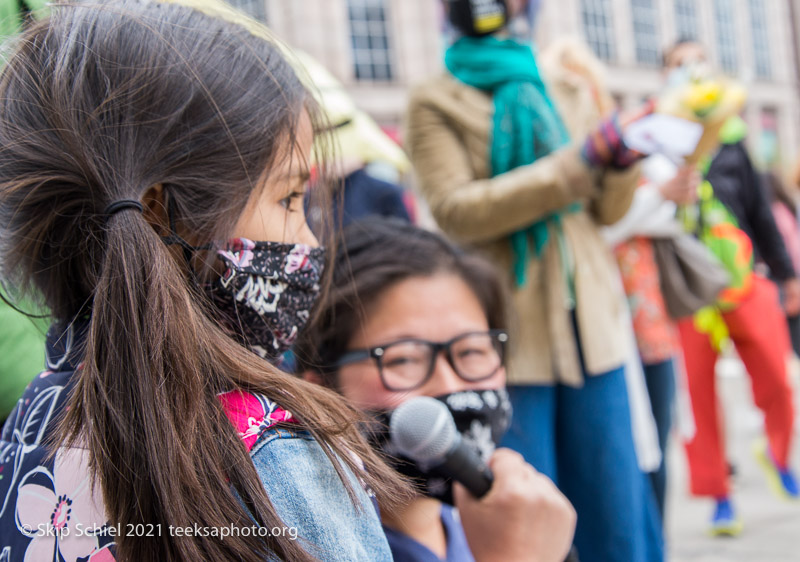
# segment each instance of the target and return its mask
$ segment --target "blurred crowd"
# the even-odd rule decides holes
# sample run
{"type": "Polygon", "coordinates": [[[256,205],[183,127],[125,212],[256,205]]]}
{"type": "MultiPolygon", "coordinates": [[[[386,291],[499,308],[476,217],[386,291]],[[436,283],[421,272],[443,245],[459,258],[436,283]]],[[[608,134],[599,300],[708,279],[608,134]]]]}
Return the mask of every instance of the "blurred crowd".
{"type": "MultiPolygon", "coordinates": [[[[332,506],[351,500],[330,492],[335,473],[312,476],[303,503],[267,484],[267,495],[282,521],[297,520],[325,559],[379,560],[388,552],[399,561],[544,560],[659,561],[669,557],[664,530],[668,446],[685,450],[691,494],[709,498],[708,531],[717,536],[739,536],[747,507],[734,501],[715,367],[720,355],[740,357],[752,384],[753,400],[764,415],[765,444],[755,455],[773,492],[783,499],[800,500],[796,469],[790,465],[796,412],[789,367],[800,353],[800,154],[789,177],[780,169],[759,169],[751,159],[743,113],[747,89],[714,69],[701,42],[677,39],[664,53],[661,92],[637,107],[616,107],[600,60],[578,40],[557,40],[541,51],[514,33],[513,21],[540,7],[526,0],[442,0],[451,36],[442,73],[411,90],[401,139],[392,138],[356,105],[332,75],[309,56],[282,46],[268,56],[286,57],[319,114],[307,143],[310,156],[287,157],[287,167],[306,160],[303,183],[280,203],[294,217],[264,234],[261,215],[241,215],[233,230],[237,241],[219,250],[228,272],[207,288],[200,259],[208,250],[204,236],[223,231],[207,217],[232,213],[239,194],[212,199],[213,186],[184,197],[177,186],[215,168],[142,178],[143,194],[114,193],[123,204],[105,208],[109,218],[142,212],[196,285],[186,296],[207,292],[227,333],[296,381],[265,384],[243,377],[224,380],[253,393],[251,403],[224,395],[263,482],[302,463],[329,463],[352,452],[366,459],[382,526],[376,529],[358,508],[341,516],[332,506]],[[426,395],[447,406],[460,436],[495,476],[490,493],[480,498],[439,467],[399,448],[389,430],[391,414],[406,402],[426,395]],[[308,424],[311,438],[326,443],[344,435],[341,447],[260,458],[265,420],[279,415],[281,422],[308,424]],[[236,285],[239,272],[254,275],[273,258],[264,240],[279,241],[294,246],[286,274],[236,285]],[[367,446],[329,420],[354,415],[367,446]],[[327,229],[332,233],[327,262],[311,248],[327,229]],[[309,417],[299,410],[341,404],[353,407],[309,417]],[[258,438],[247,441],[254,417],[249,407],[261,407],[258,438]],[[326,526],[328,510],[357,530],[326,526]],[[293,400],[306,388],[317,388],[307,400],[293,400]]],[[[96,286],[62,297],[44,266],[76,276],[79,269],[51,234],[26,246],[15,221],[30,212],[29,229],[47,212],[44,194],[21,199],[9,186],[25,174],[37,178],[25,190],[75,179],[66,172],[54,180],[37,176],[36,166],[49,166],[33,149],[0,158],[34,162],[16,169],[0,160],[4,267],[23,265],[37,291],[23,295],[10,277],[4,279],[0,318],[0,415],[7,418],[1,462],[12,467],[14,445],[42,447],[54,403],[38,427],[31,405],[53,384],[36,373],[81,373],[82,353],[92,354],[92,379],[77,386],[83,394],[112,395],[121,383],[102,377],[105,355],[120,351],[102,339],[95,309],[68,300],[99,299],[96,286]],[[25,431],[38,433],[37,442],[26,442],[25,431]]],[[[102,309],[109,326],[136,338],[138,304],[107,280],[108,299],[133,312],[114,320],[115,308],[102,309]]],[[[21,556],[25,548],[9,538],[32,511],[0,511],[0,545],[21,556]]],[[[3,100],[0,143],[24,133],[23,109],[3,100]]],[[[23,479],[7,483],[6,502],[24,503],[42,454],[23,479]]],[[[166,1],[239,22],[214,0],[166,1]]],[[[100,541],[83,551],[50,546],[65,560],[91,560],[111,543],[100,541]]],[[[171,336],[147,355],[121,355],[151,371],[157,354],[170,354],[171,336]]],[[[2,81],[1,99],[24,89],[25,72],[17,69],[2,81]]],[[[58,432],[90,419],[114,428],[114,413],[68,419],[58,432]]],[[[163,515],[159,487],[141,513],[163,515]]],[[[294,147],[306,142],[303,117],[290,129],[294,147]]],[[[85,283],[99,283],[110,264],[89,267],[85,283]]],[[[243,500],[259,517],[268,512],[255,492],[243,500]]],[[[267,546],[287,559],[303,558],[281,542],[267,546]]],[[[78,212],[53,191],[55,214],[78,212]]],[[[122,455],[136,446],[112,440],[106,454],[122,455]]],[[[202,151],[209,132],[198,125],[191,140],[202,151]]],[[[133,507],[116,501],[108,520],[133,507]]],[[[359,479],[350,475],[348,493],[361,492],[359,479]]],[[[279,83],[290,69],[270,68],[279,83]]],[[[28,14],[29,34],[43,29],[28,14]]],[[[145,407],[132,409],[131,417],[152,415],[145,407]]],[[[91,471],[109,470],[93,456],[91,471]]],[[[81,173],[96,173],[96,164],[84,164],[81,173]]],[[[234,99],[219,111],[239,111],[234,99]]],[[[215,341],[203,356],[226,346],[215,341]]],[[[164,151],[164,159],[192,157],[164,151]]],[[[223,160],[209,148],[205,158],[223,160]]],[[[186,308],[193,319],[202,308],[186,308]]]]}

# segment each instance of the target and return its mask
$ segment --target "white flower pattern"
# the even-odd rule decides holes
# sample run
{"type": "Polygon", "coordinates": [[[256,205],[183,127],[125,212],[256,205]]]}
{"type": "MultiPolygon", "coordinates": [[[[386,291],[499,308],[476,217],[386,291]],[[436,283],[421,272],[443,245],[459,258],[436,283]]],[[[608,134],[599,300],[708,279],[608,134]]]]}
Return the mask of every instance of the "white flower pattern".
{"type": "Polygon", "coordinates": [[[106,522],[103,504],[98,489],[92,485],[89,474],[87,453],[85,449],[60,449],[56,454],[53,475],[49,474],[46,468],[38,467],[27,474],[19,484],[16,519],[19,531],[33,539],[28,546],[24,560],[34,562],[42,560],[52,560],[55,550],[67,562],[72,562],[90,555],[98,548],[97,537],[77,532],[79,528],[101,528],[106,522]],[[52,484],[52,488],[29,482],[38,474],[46,475],[52,484]]]}

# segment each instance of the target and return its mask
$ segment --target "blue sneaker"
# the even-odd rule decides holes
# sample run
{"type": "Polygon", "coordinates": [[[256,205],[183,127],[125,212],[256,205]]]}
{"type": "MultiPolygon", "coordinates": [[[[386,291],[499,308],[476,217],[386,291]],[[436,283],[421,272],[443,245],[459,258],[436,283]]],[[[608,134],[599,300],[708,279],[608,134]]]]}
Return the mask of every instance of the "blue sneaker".
{"type": "Polygon", "coordinates": [[[737,536],[742,532],[743,524],[736,514],[732,504],[728,497],[716,499],[716,508],[711,521],[710,535],[715,536],[722,536],[733,537],[737,536]]]}
{"type": "Polygon", "coordinates": [[[797,481],[793,473],[788,467],[784,468],[779,467],[771,451],[767,445],[757,446],[756,453],[756,457],[760,465],[764,469],[769,487],[779,498],[787,500],[795,500],[800,499],[800,492],[797,481]]]}

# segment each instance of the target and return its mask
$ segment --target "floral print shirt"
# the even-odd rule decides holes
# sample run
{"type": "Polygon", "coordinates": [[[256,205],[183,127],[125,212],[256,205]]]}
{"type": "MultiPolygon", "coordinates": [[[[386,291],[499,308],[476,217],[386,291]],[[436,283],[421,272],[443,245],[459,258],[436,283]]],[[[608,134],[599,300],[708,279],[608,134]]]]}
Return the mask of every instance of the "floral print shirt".
{"type": "Polygon", "coordinates": [[[659,363],[675,356],[679,350],[679,343],[676,325],[667,312],[660,286],[658,269],[652,243],[647,237],[634,237],[616,246],[614,253],[618,262],[632,317],[634,330],[640,355],[645,365],[659,363]]]}
{"type": "MultiPolygon", "coordinates": [[[[51,459],[46,448],[47,439],[56,429],[56,419],[65,406],[71,387],[72,376],[79,367],[82,342],[89,323],[74,323],[65,330],[51,329],[47,339],[46,369],[32,381],[5,424],[0,445],[0,562],[111,562],[115,561],[114,538],[110,533],[92,533],[106,527],[107,519],[98,485],[93,488],[89,475],[87,451],[79,448],[60,448],[51,459]]],[[[353,504],[335,470],[319,444],[304,429],[286,429],[294,420],[290,413],[265,397],[239,392],[228,392],[219,396],[233,425],[239,431],[269,497],[288,529],[324,560],[335,560],[341,552],[350,560],[391,561],[391,554],[376,511],[368,506],[373,503],[354,475],[347,473],[362,504],[361,510],[353,504]]]]}
{"type": "Polygon", "coordinates": [[[107,524],[99,488],[93,490],[88,472],[88,456],[83,448],[58,449],[53,459],[47,457],[46,439],[55,429],[57,415],[64,408],[70,388],[70,376],[78,365],[77,349],[86,329],[86,324],[71,326],[54,338],[52,329],[47,344],[46,369],[33,380],[6,421],[0,445],[0,561],[74,561],[109,562],[114,560],[112,536],[103,537],[90,532],[107,524]]]}

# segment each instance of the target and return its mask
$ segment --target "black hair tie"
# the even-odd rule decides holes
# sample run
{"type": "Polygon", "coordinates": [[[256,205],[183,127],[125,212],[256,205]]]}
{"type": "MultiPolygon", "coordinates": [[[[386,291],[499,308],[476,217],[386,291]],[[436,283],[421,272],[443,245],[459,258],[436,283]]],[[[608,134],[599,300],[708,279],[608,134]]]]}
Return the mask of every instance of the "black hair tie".
{"type": "Polygon", "coordinates": [[[145,212],[143,206],[139,201],[130,199],[123,199],[110,203],[103,212],[108,217],[120,211],[128,209],[136,209],[141,213],[145,212]]]}

